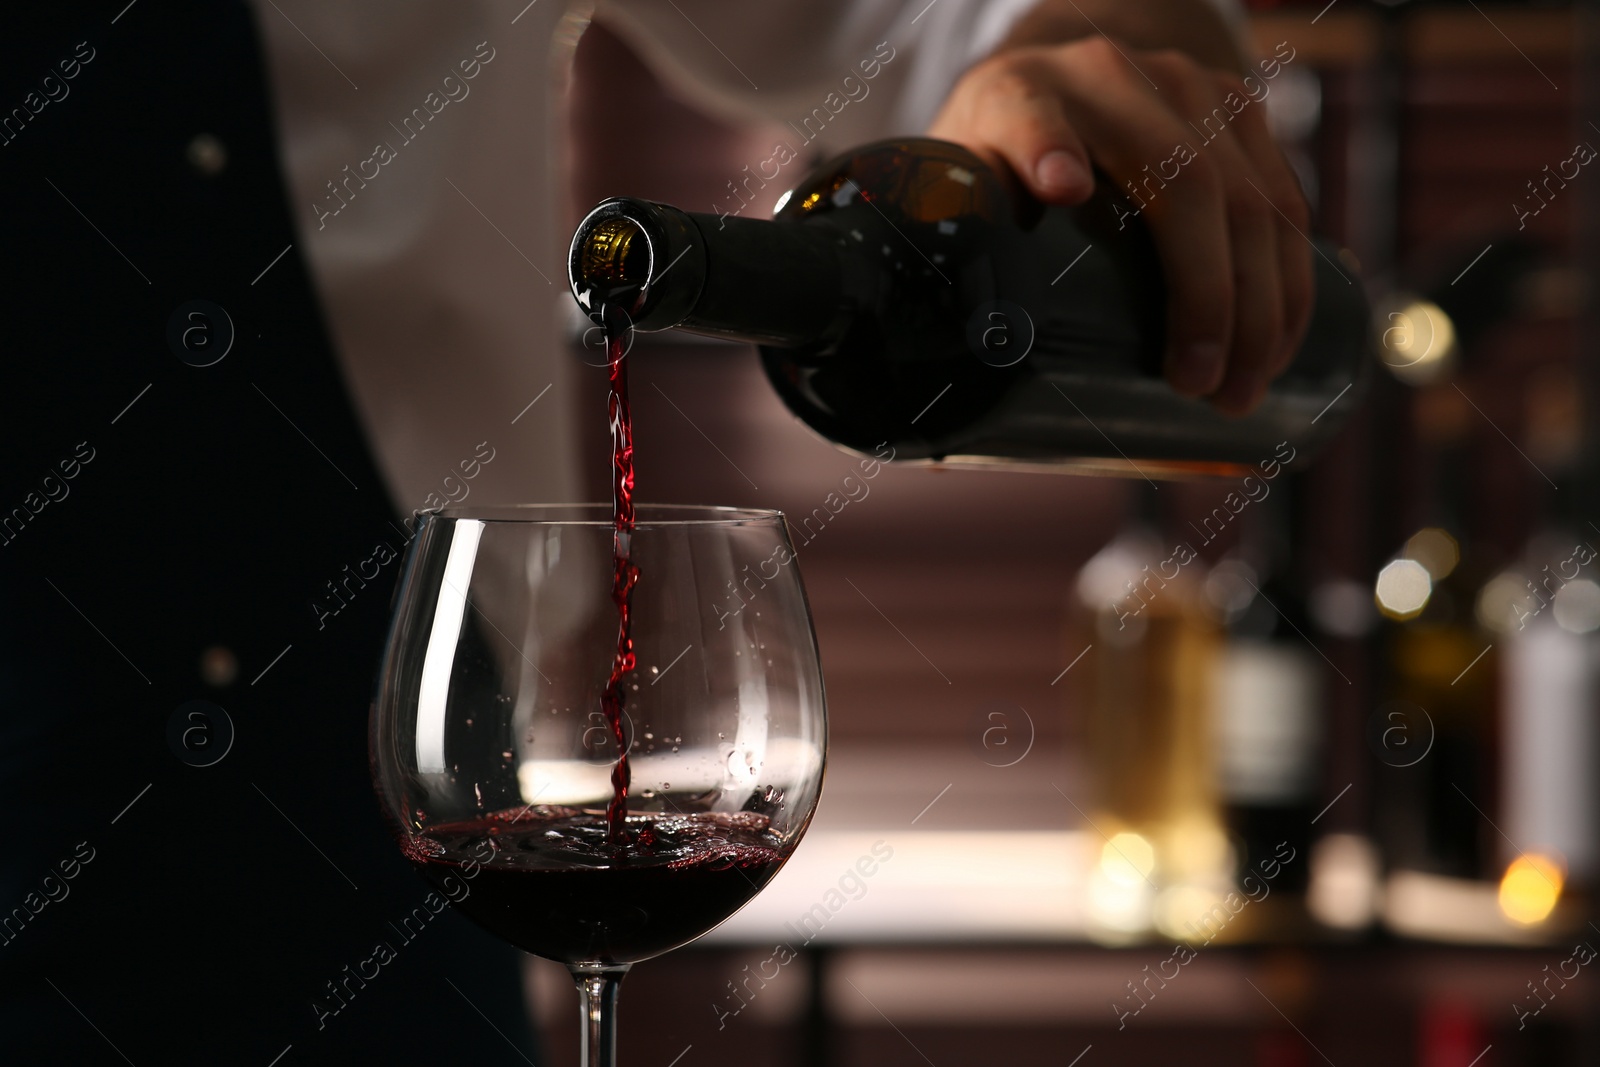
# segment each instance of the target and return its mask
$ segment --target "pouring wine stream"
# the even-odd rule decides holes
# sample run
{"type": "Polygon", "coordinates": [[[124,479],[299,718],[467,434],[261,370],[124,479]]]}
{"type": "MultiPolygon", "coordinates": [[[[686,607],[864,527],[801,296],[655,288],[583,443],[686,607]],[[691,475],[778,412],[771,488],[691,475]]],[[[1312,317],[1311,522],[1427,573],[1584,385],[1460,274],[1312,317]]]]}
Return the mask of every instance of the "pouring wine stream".
{"type": "Polygon", "coordinates": [[[633,501],[634,477],[632,427],[624,346],[629,325],[627,315],[613,302],[600,306],[609,370],[608,416],[612,440],[611,468],[614,530],[612,599],[618,611],[618,635],[612,668],[601,699],[603,712],[618,753],[611,777],[613,795],[607,809],[607,839],[614,850],[624,848],[628,790],[631,777],[623,719],[625,694],[621,680],[637,666],[631,631],[632,594],[640,573],[631,558],[635,511],[633,501]]]}

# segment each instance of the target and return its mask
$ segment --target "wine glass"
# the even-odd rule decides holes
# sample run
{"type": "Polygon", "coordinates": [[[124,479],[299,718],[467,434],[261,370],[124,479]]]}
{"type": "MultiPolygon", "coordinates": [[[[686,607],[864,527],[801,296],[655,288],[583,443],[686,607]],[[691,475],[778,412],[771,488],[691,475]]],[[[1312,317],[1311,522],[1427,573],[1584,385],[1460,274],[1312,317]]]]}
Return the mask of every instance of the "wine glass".
{"type": "Polygon", "coordinates": [[[784,517],[775,511],[640,505],[632,531],[617,531],[607,504],[457,508],[421,513],[403,571],[371,719],[373,772],[377,791],[404,853],[441,895],[478,924],[533,954],[567,964],[582,995],[583,1055],[587,1067],[615,1064],[615,1007],[619,983],[631,964],[680,947],[723,921],[760,891],[798,845],[819,797],[825,754],[825,703],[817,648],[784,517]],[[619,563],[636,567],[628,629],[622,631],[612,583],[619,563]],[[620,669],[621,714],[608,716],[602,699],[615,666],[620,669]]]}

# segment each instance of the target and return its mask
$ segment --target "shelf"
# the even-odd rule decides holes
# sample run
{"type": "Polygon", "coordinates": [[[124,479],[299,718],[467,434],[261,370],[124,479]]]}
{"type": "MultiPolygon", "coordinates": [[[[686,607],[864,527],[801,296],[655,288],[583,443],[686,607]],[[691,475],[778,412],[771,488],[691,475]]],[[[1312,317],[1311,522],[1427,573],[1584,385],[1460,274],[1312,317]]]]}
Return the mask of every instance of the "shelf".
{"type": "MultiPolygon", "coordinates": [[[[1429,66],[1488,64],[1569,63],[1574,57],[1578,39],[1578,18],[1570,9],[1532,10],[1483,5],[1481,9],[1420,10],[1401,16],[1404,50],[1411,63],[1429,66]]],[[[1267,12],[1250,15],[1246,33],[1257,54],[1270,55],[1278,43],[1288,41],[1296,50],[1296,60],[1323,69],[1361,67],[1375,60],[1382,46],[1383,17],[1371,11],[1332,9],[1319,16],[1314,8],[1286,12],[1267,12]]]]}
{"type": "MultiPolygon", "coordinates": [[[[700,943],[712,946],[868,947],[899,946],[1083,946],[1123,942],[1143,952],[1172,941],[1154,930],[1121,935],[1090,923],[1089,889],[1104,840],[1074,807],[1077,782],[1061,757],[1043,751],[1011,768],[994,768],[965,753],[926,746],[885,747],[854,745],[830,752],[828,788],[814,825],[790,862],[754,900],[700,943]]],[[[1499,914],[1496,884],[1400,871],[1388,876],[1379,910],[1381,930],[1411,942],[1550,949],[1569,945],[1585,929],[1581,902],[1566,900],[1548,922],[1532,929],[1515,925],[1499,914]]],[[[1260,900],[1247,902],[1241,892],[1232,911],[1218,912],[1204,930],[1221,945],[1321,947],[1348,944],[1382,934],[1331,929],[1313,921],[1298,898],[1269,886],[1260,900]]]]}

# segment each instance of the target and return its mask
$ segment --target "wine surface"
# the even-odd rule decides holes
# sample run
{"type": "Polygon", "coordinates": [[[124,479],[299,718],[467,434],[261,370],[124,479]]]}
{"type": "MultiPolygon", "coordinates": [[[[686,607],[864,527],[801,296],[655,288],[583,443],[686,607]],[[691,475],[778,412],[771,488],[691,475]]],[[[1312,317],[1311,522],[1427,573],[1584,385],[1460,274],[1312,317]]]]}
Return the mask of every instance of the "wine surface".
{"type": "Polygon", "coordinates": [[[771,830],[767,816],[752,812],[628,817],[622,829],[625,844],[616,843],[607,817],[560,807],[538,807],[498,813],[482,819],[441,825],[402,843],[406,855],[443,896],[482,927],[533,954],[564,963],[630,964],[677,948],[719,924],[758,893],[782,865],[792,847],[771,830]]]}
{"type": "Polygon", "coordinates": [[[632,594],[639,577],[639,568],[631,561],[632,537],[635,519],[632,421],[625,359],[628,321],[618,308],[608,305],[601,308],[610,378],[608,416],[612,440],[612,477],[614,536],[612,598],[618,614],[618,634],[613,663],[602,697],[602,711],[618,755],[612,774],[613,796],[607,810],[607,833],[614,843],[620,842],[627,817],[627,799],[631,776],[624,733],[623,707],[625,700],[623,677],[635,668],[636,660],[631,631],[632,594]]]}

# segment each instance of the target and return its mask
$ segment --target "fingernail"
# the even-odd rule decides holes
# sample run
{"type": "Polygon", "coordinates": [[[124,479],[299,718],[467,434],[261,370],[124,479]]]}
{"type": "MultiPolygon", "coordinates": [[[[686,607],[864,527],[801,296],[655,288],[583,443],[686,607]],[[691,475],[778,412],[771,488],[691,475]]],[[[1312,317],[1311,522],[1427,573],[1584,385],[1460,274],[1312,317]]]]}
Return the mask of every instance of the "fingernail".
{"type": "Polygon", "coordinates": [[[1049,190],[1062,190],[1090,183],[1091,179],[1085,166],[1076,156],[1061,150],[1053,150],[1042,157],[1036,166],[1036,181],[1041,188],[1049,190]]]}
{"type": "Polygon", "coordinates": [[[1185,396],[1204,396],[1216,387],[1223,361],[1224,353],[1222,346],[1214,342],[1201,342],[1191,344],[1181,349],[1172,364],[1169,379],[1174,388],[1185,396]]]}

